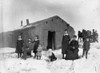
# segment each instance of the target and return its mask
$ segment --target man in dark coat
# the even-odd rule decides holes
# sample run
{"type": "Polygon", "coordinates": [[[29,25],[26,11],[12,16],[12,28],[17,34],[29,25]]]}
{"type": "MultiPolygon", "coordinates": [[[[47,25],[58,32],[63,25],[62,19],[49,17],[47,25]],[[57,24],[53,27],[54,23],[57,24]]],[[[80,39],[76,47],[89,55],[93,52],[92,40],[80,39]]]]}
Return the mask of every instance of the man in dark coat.
{"type": "Polygon", "coordinates": [[[16,47],[16,51],[18,54],[18,58],[22,56],[22,53],[23,41],[21,36],[18,36],[17,44],[16,47]]]}
{"type": "Polygon", "coordinates": [[[62,58],[65,59],[69,45],[70,37],[67,32],[67,29],[65,29],[65,32],[62,39],[62,58]]]}
{"type": "Polygon", "coordinates": [[[67,53],[68,53],[67,56],[68,57],[65,59],[73,60],[80,58],[78,57],[78,53],[79,49],[78,51],[79,44],[77,40],[76,39],[76,35],[74,35],[70,43],[70,46],[67,53]]]}
{"type": "Polygon", "coordinates": [[[90,48],[90,43],[89,38],[85,38],[87,39],[83,42],[83,51],[82,58],[85,54],[86,60],[87,58],[88,52],[90,48]]]}

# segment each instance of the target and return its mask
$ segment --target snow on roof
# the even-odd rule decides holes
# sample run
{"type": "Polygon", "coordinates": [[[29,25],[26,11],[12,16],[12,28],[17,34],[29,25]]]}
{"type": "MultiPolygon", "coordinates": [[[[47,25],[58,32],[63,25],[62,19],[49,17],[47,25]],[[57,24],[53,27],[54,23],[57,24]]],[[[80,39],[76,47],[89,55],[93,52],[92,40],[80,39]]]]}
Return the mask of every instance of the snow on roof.
{"type": "Polygon", "coordinates": [[[55,15],[55,16],[47,18],[48,19],[45,19],[35,22],[28,24],[30,25],[25,25],[24,28],[27,27],[31,27],[32,26],[36,27],[38,25],[40,25],[38,24],[44,21],[51,20],[49,19],[55,18],[59,19],[64,20],[59,17],[60,16],[55,15]]]}
{"type": "Polygon", "coordinates": [[[20,30],[32,27],[34,28],[39,25],[40,25],[41,22],[46,22],[46,21],[56,18],[54,19],[59,19],[66,23],[68,27],[69,25],[70,27],[70,25],[57,15],[50,17],[36,22],[30,23],[27,25],[23,26],[16,30],[20,30]]]}

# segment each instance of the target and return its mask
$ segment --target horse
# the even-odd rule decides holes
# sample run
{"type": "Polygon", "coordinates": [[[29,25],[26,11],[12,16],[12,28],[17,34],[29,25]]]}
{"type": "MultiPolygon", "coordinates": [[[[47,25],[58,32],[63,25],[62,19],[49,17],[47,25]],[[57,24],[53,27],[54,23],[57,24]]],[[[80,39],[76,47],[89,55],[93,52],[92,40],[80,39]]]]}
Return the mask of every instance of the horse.
{"type": "Polygon", "coordinates": [[[83,35],[81,31],[78,31],[78,41],[80,41],[81,42],[83,38],[83,35]]]}

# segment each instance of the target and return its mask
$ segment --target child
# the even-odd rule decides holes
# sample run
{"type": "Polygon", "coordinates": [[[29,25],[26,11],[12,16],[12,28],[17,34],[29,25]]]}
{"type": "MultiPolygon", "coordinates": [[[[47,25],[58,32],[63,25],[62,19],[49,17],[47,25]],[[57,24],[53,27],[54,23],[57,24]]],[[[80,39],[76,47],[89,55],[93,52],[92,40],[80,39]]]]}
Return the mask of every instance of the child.
{"type": "Polygon", "coordinates": [[[32,43],[34,43],[33,52],[35,54],[34,58],[36,58],[37,50],[38,47],[40,42],[39,40],[39,36],[37,35],[36,34],[35,39],[32,43]]]}
{"type": "Polygon", "coordinates": [[[23,54],[22,58],[26,60],[27,56],[27,52],[28,48],[26,43],[24,43],[23,50],[23,54]]]}
{"type": "Polygon", "coordinates": [[[24,57],[25,61],[28,56],[32,57],[31,53],[32,47],[31,39],[28,39],[28,42],[24,43],[23,50],[23,57],[22,57],[23,59],[24,57]]]}
{"type": "Polygon", "coordinates": [[[32,48],[32,44],[31,41],[33,40],[29,39],[28,38],[27,49],[28,47],[27,51],[27,55],[31,57],[32,57],[31,52],[32,48]]]}
{"type": "Polygon", "coordinates": [[[22,38],[19,34],[16,47],[16,51],[18,54],[18,58],[22,56],[22,51],[23,43],[24,43],[22,38]]]}
{"type": "Polygon", "coordinates": [[[51,62],[56,60],[58,58],[56,58],[54,53],[53,53],[52,49],[49,49],[48,52],[48,61],[51,62]]]}
{"type": "Polygon", "coordinates": [[[82,57],[85,55],[85,56],[87,60],[87,55],[90,48],[90,43],[89,38],[85,38],[87,39],[83,42],[83,53],[82,57]],[[87,54],[85,54],[85,53],[86,53],[87,54]]]}
{"type": "Polygon", "coordinates": [[[36,58],[39,59],[41,59],[42,53],[42,46],[40,44],[37,50],[36,58]]]}

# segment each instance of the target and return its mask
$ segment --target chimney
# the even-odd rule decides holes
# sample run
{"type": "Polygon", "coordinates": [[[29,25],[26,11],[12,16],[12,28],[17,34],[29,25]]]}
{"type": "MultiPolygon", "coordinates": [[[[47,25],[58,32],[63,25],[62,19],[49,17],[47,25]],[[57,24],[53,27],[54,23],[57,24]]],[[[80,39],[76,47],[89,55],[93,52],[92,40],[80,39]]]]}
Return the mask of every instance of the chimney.
{"type": "Polygon", "coordinates": [[[29,25],[29,19],[26,19],[26,24],[29,25]]]}
{"type": "Polygon", "coordinates": [[[23,26],[23,21],[21,19],[21,26],[23,26]]]}

